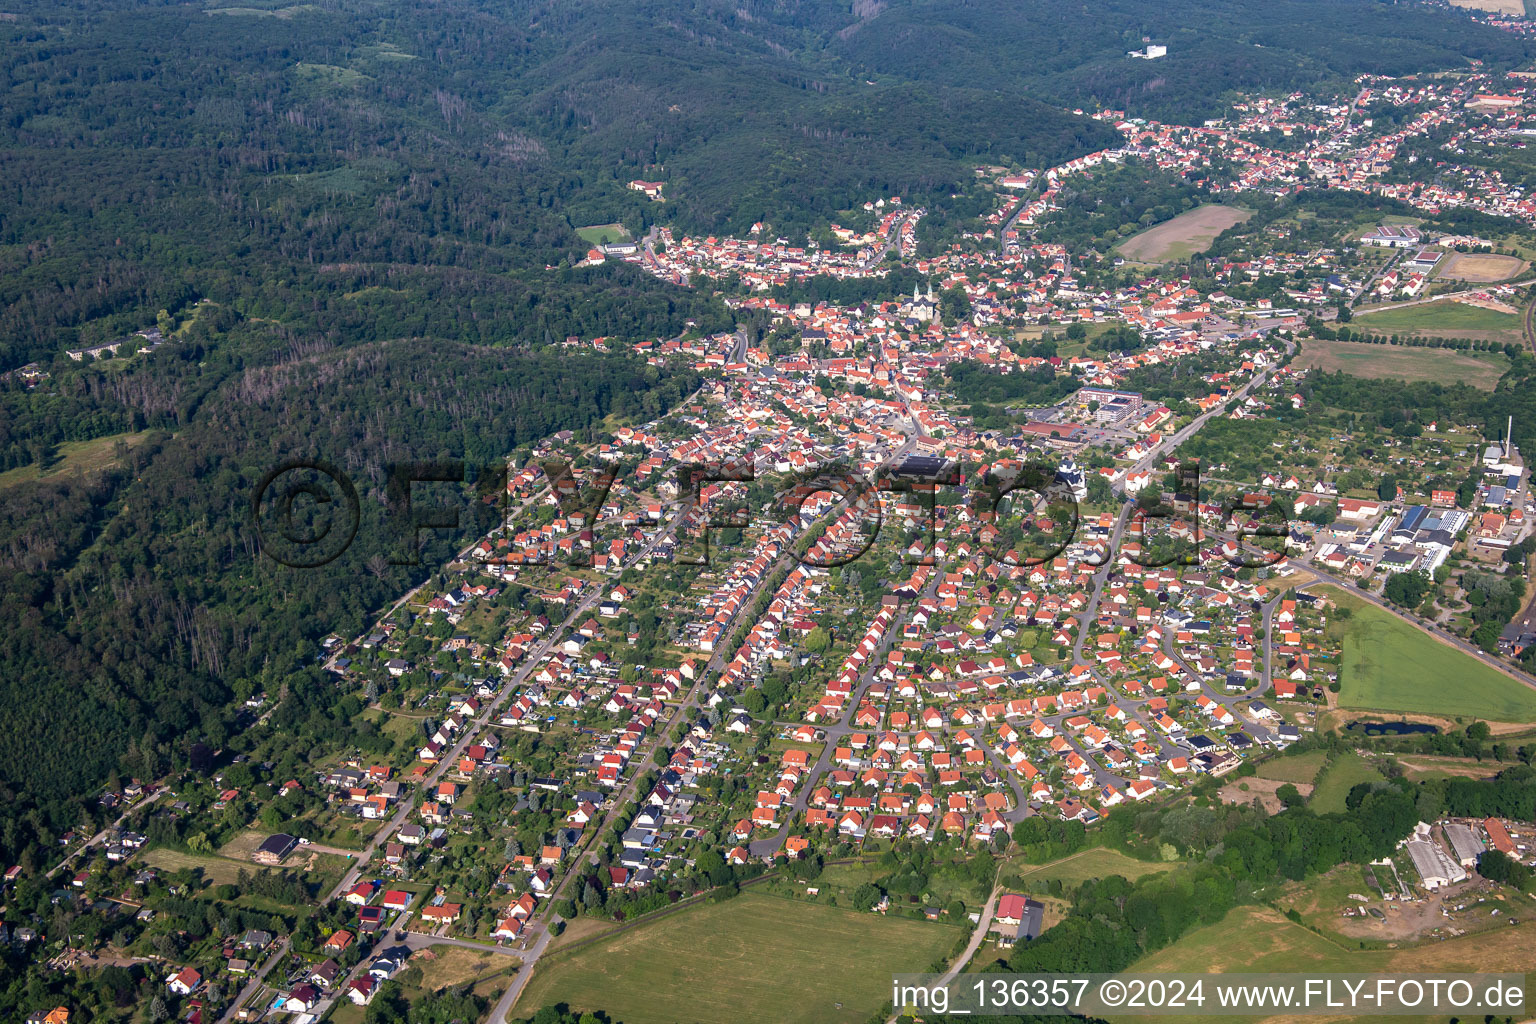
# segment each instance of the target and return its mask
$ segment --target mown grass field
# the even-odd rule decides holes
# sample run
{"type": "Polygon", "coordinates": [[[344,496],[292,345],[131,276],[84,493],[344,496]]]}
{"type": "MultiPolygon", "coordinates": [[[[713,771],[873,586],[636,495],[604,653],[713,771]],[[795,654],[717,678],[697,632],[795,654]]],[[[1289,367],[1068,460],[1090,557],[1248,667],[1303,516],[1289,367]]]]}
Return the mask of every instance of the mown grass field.
{"type": "Polygon", "coordinates": [[[680,1020],[741,1024],[793,1022],[808,1024],[861,1024],[888,999],[893,972],[925,972],[933,961],[945,956],[965,933],[961,928],[747,893],[728,901],[696,907],[541,962],[513,1010],[515,1016],[529,1016],[545,1005],[563,1002],[578,1010],[601,1010],[625,1024],[675,1024],[680,1020]]]}
{"type": "Polygon", "coordinates": [[[1126,238],[1116,247],[1126,258],[1140,262],[1158,263],[1190,256],[1204,250],[1224,230],[1249,218],[1252,211],[1216,204],[1211,204],[1194,209],[1126,238]]]}
{"type": "Polygon", "coordinates": [[[1365,379],[1391,379],[1412,382],[1428,380],[1443,381],[1458,381],[1490,391],[1510,365],[1504,353],[1476,352],[1307,339],[1302,342],[1301,359],[1304,365],[1330,372],[1339,371],[1365,379]]]}
{"type": "Polygon", "coordinates": [[[1346,811],[1345,801],[1349,792],[1355,785],[1365,782],[1384,780],[1384,776],[1361,757],[1353,753],[1346,753],[1335,756],[1317,779],[1316,785],[1309,802],[1311,809],[1320,814],[1346,811]]]}
{"type": "Polygon", "coordinates": [[[1329,624],[1342,632],[1343,648],[1339,705],[1346,708],[1463,716],[1510,722],[1536,721],[1536,690],[1436,639],[1405,620],[1331,586],[1318,589],[1336,603],[1353,609],[1350,619],[1329,624]]]}
{"type": "Polygon", "coordinates": [[[1071,887],[1093,878],[1101,878],[1117,875],[1133,880],[1149,874],[1170,870],[1174,864],[1138,860],[1108,848],[1091,848],[1058,860],[1036,866],[1020,865],[1017,872],[1025,884],[1059,879],[1066,886],[1071,887]]]}
{"type": "Polygon", "coordinates": [[[592,225],[575,229],[578,236],[591,245],[596,245],[621,242],[631,238],[628,232],[620,223],[610,223],[612,224],[592,225]]]}
{"type": "Polygon", "coordinates": [[[1314,750],[1302,754],[1276,757],[1259,763],[1256,767],[1256,774],[1258,778],[1299,785],[1313,783],[1326,760],[1326,752],[1319,750],[1314,750]]]}

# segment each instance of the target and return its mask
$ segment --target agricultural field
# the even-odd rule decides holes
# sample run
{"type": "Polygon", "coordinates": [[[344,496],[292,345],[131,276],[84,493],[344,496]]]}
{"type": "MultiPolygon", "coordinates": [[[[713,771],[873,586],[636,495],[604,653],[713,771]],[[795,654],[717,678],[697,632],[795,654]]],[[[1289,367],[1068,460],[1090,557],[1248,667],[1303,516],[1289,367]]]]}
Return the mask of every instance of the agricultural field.
{"type": "Polygon", "coordinates": [[[1495,14],[1512,15],[1518,17],[1526,16],[1524,0],[1447,0],[1452,6],[1465,9],[1482,11],[1495,14]]]}
{"type": "Polygon", "coordinates": [[[1363,758],[1353,752],[1335,756],[1317,779],[1309,804],[1314,812],[1321,814],[1342,812],[1346,810],[1346,797],[1353,787],[1363,782],[1384,781],[1385,777],[1363,758]]]}
{"type": "MultiPolygon", "coordinates": [[[[1457,280],[1472,283],[1492,283],[1506,280],[1519,274],[1527,267],[1526,262],[1516,257],[1491,254],[1451,254],[1437,274],[1439,278],[1457,280]]],[[[1475,0],[1479,3],[1512,3],[1519,5],[1523,0],[1475,0]]]]}
{"type": "Polygon", "coordinates": [[[1308,338],[1301,343],[1301,364],[1329,372],[1341,371],[1353,376],[1370,379],[1392,379],[1412,382],[1429,380],[1462,382],[1485,390],[1492,390],[1511,364],[1503,352],[1477,352],[1345,342],[1308,338]]]}
{"type": "Polygon", "coordinates": [[[744,892],[734,899],[689,909],[542,962],[513,1010],[522,1016],[551,1003],[565,1003],[578,1010],[602,1010],[627,1024],[675,1024],[683,1006],[689,1019],[771,1023],[788,1022],[860,1024],[888,999],[891,973],[925,971],[933,961],[945,957],[965,932],[955,926],[894,918],[744,892]]]}
{"type": "Polygon", "coordinates": [[[1331,621],[1330,629],[1342,633],[1342,653],[1340,706],[1354,709],[1455,715],[1510,722],[1536,720],[1536,690],[1433,637],[1402,618],[1331,587],[1318,588],[1332,600],[1354,608],[1349,619],[1331,621]],[[1448,681],[1455,680],[1454,691],[1448,681]]]}
{"type": "Polygon", "coordinates": [[[629,232],[620,224],[614,223],[575,228],[577,235],[590,245],[599,245],[626,241],[630,239],[629,232]]]}
{"type": "Polygon", "coordinates": [[[1447,299],[1439,301],[1372,312],[1358,312],[1349,326],[1376,333],[1451,336],[1477,339],[1519,341],[1521,337],[1521,319],[1518,314],[1502,312],[1447,299]]]}
{"type": "Polygon", "coordinates": [[[1119,244],[1118,251],[1127,258],[1139,262],[1158,263],[1189,257],[1202,251],[1223,231],[1248,219],[1252,212],[1229,206],[1212,204],[1192,210],[1129,237],[1119,244]]]}

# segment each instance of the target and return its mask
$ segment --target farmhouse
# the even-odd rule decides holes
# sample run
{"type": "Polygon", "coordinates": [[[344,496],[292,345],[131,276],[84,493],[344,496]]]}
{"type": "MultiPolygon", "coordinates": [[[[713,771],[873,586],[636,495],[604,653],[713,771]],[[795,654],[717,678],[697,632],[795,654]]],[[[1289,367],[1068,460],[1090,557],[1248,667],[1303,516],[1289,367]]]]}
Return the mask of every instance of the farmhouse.
{"type": "Polygon", "coordinates": [[[996,935],[999,946],[1009,948],[1021,939],[1028,940],[1035,938],[1040,934],[1043,921],[1043,905],[1020,894],[1008,893],[1000,897],[991,928],[996,935]]]}

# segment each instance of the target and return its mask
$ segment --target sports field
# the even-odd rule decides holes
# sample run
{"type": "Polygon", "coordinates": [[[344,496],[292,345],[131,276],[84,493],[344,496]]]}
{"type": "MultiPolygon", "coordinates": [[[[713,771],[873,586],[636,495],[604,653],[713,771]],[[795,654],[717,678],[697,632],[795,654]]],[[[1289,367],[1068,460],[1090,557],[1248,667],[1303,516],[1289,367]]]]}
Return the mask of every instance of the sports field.
{"type": "MultiPolygon", "coordinates": [[[[1506,280],[1522,272],[1528,264],[1516,257],[1491,254],[1465,254],[1455,253],[1443,264],[1437,277],[1476,283],[1492,283],[1506,280]]],[[[1512,0],[1518,4],[1522,0],[1512,0]]]]}
{"type": "Polygon", "coordinates": [[[578,1010],[603,1011],[624,1024],[675,1024],[680,1020],[773,1024],[787,1022],[861,1024],[888,999],[893,972],[925,972],[935,960],[945,957],[965,932],[958,927],[813,904],[747,892],[734,899],[689,909],[566,954],[555,954],[542,961],[514,1008],[514,1016],[527,1017],[548,1004],[565,1003],[578,1010]]]}
{"type": "Polygon", "coordinates": [[[1252,211],[1216,204],[1211,204],[1194,209],[1129,237],[1116,247],[1126,258],[1140,262],[1157,263],[1189,257],[1203,251],[1224,230],[1249,218],[1252,211]]]}
{"type": "Polygon", "coordinates": [[[597,245],[621,242],[629,240],[630,236],[627,230],[620,223],[594,225],[575,229],[578,236],[591,245],[597,245]]]}
{"type": "Polygon", "coordinates": [[[1343,622],[1343,651],[1339,705],[1348,708],[1447,715],[1516,722],[1536,720],[1536,690],[1436,639],[1405,620],[1332,587],[1320,587],[1317,591],[1354,609],[1351,617],[1343,622]]]}
{"type": "Polygon", "coordinates": [[[1392,379],[1406,381],[1458,381],[1486,390],[1492,390],[1509,366],[1509,359],[1501,352],[1467,352],[1454,350],[1344,342],[1310,338],[1302,341],[1301,360],[1304,365],[1330,372],[1339,371],[1366,379],[1392,379]]]}

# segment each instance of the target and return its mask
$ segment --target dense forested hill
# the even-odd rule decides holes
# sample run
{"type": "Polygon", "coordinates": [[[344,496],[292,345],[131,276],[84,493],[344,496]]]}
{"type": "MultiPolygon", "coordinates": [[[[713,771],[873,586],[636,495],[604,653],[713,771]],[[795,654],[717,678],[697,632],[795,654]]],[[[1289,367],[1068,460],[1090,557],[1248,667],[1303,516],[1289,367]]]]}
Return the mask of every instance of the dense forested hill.
{"type": "Polygon", "coordinates": [[[1230,90],[1299,89],[1346,83],[1361,73],[1400,75],[1435,67],[1464,67],[1471,58],[1495,64],[1528,58],[1531,48],[1523,40],[1422,5],[1364,0],[1112,0],[1049,2],[914,0],[895,4],[837,38],[836,50],[861,67],[927,82],[1014,90],[1068,105],[1108,107],[1176,123],[1194,123],[1223,114],[1230,90]],[[1170,53],[1157,61],[1126,60],[1125,54],[1149,41],[1167,45],[1170,53]]]}

